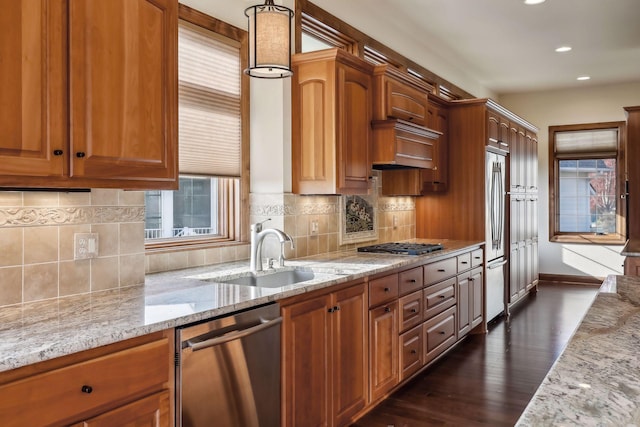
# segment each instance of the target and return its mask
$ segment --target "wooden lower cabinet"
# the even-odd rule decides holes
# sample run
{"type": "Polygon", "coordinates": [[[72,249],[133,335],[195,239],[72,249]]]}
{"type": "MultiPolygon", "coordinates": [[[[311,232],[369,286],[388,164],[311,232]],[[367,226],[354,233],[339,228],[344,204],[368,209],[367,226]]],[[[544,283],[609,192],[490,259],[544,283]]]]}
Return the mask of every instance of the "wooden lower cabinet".
{"type": "Polygon", "coordinates": [[[450,308],[438,315],[427,321],[423,325],[423,335],[424,339],[423,346],[423,353],[424,363],[428,363],[446,350],[457,341],[456,332],[457,325],[456,318],[456,306],[450,308]]]}
{"type": "Polygon", "coordinates": [[[364,408],[367,403],[367,286],[362,282],[328,293],[318,295],[302,300],[298,297],[282,301],[283,331],[282,339],[283,361],[283,426],[337,426],[349,424],[353,416],[364,408]]]}
{"type": "Polygon", "coordinates": [[[484,282],[483,269],[480,267],[471,271],[470,276],[470,290],[471,294],[470,303],[470,313],[471,329],[472,329],[481,324],[484,318],[483,316],[484,298],[484,282]]]}
{"type": "Polygon", "coordinates": [[[399,352],[400,350],[400,380],[403,381],[408,378],[420,369],[423,365],[423,334],[422,336],[423,326],[421,324],[400,335],[399,352]]]}
{"type": "Polygon", "coordinates": [[[148,427],[159,427],[172,425],[170,421],[170,394],[167,390],[139,400],[96,417],[73,425],[73,427],[111,427],[115,426],[148,427]]]}
{"type": "Polygon", "coordinates": [[[399,329],[398,302],[395,301],[369,310],[370,367],[369,371],[370,389],[370,399],[372,402],[382,397],[394,387],[399,381],[398,369],[399,365],[398,358],[398,337],[399,329]]]}
{"type": "Polygon", "coordinates": [[[624,275],[640,276],[640,257],[626,256],[624,263],[624,275]]]}
{"type": "Polygon", "coordinates": [[[166,331],[90,350],[5,372],[0,375],[0,414],[13,414],[9,417],[2,417],[2,426],[76,425],[81,426],[149,426],[164,427],[173,425],[170,398],[173,387],[173,372],[174,340],[172,331],[166,331]]]}
{"type": "Polygon", "coordinates": [[[457,290],[458,294],[457,305],[458,339],[462,338],[474,328],[483,322],[483,275],[482,268],[477,268],[457,276],[457,290]]]}

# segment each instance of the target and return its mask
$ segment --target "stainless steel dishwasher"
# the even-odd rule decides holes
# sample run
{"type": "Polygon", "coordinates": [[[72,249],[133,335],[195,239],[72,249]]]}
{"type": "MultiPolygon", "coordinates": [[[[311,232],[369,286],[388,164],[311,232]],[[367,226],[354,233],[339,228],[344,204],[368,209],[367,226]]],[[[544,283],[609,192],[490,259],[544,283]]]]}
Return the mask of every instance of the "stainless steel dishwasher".
{"type": "Polygon", "coordinates": [[[184,427],[210,427],[214,426],[235,427],[280,427],[280,328],[281,321],[279,305],[274,303],[198,324],[177,329],[176,392],[176,425],[184,427]]]}

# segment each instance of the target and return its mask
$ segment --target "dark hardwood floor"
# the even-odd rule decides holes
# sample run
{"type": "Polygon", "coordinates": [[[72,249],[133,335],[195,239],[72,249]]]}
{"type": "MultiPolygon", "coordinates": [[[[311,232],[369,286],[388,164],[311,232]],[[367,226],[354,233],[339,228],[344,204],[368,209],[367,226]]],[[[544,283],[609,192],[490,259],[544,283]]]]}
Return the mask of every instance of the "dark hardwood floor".
{"type": "Polygon", "coordinates": [[[488,333],[469,336],[441,360],[396,392],[357,422],[354,426],[365,427],[468,426],[513,426],[581,320],[597,292],[597,287],[555,284],[539,286],[539,291],[516,306],[508,323],[501,318],[492,325],[488,333]]]}

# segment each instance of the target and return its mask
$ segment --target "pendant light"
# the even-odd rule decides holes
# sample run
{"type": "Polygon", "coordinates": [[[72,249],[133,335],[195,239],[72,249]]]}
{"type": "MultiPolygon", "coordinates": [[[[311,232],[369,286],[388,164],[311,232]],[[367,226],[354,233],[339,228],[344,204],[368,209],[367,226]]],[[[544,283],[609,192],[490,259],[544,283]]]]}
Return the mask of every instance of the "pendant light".
{"type": "Polygon", "coordinates": [[[245,14],[248,18],[249,48],[249,56],[248,67],[244,72],[252,77],[265,78],[280,78],[292,76],[291,63],[291,19],[294,13],[290,8],[273,4],[273,0],[266,0],[264,5],[255,5],[246,9],[245,14]]]}

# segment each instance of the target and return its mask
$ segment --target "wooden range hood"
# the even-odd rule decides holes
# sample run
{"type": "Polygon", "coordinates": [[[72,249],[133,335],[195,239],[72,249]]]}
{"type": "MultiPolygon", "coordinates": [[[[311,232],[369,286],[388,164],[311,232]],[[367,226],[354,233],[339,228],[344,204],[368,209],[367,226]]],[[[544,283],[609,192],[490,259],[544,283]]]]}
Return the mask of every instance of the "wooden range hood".
{"type": "Polygon", "coordinates": [[[390,169],[415,168],[430,169],[434,167],[437,150],[436,144],[442,133],[427,128],[401,119],[392,118],[385,120],[372,120],[373,136],[372,165],[373,169],[390,169]]]}

